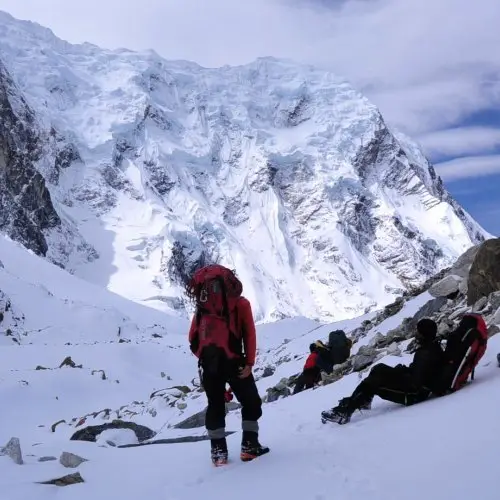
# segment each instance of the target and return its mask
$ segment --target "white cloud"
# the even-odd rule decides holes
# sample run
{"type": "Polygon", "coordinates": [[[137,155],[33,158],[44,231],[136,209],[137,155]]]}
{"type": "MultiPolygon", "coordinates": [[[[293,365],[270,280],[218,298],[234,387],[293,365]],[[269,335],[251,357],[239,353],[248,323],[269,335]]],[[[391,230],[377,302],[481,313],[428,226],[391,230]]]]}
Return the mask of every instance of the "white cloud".
{"type": "Polygon", "coordinates": [[[128,0],[125,8],[122,0],[88,0],[81,2],[62,0],[0,0],[0,7],[19,17],[32,19],[50,27],[61,37],[75,42],[87,40],[107,47],[152,48],[166,57],[188,59],[210,66],[245,63],[259,56],[271,55],[305,61],[327,67],[348,78],[375,102],[390,121],[412,135],[452,126],[468,113],[500,104],[500,97],[498,48],[500,44],[500,2],[496,0],[440,0],[436,1],[408,0],[349,0],[340,2],[317,0],[253,0],[249,2],[226,0],[128,0]]]}
{"type": "Polygon", "coordinates": [[[496,174],[500,174],[500,155],[492,155],[488,156],[475,156],[460,158],[445,162],[440,163],[435,166],[437,173],[446,181],[454,181],[462,179],[471,178],[496,174]]]}
{"type": "Polygon", "coordinates": [[[437,131],[417,137],[418,141],[423,148],[427,156],[447,156],[449,157],[492,152],[500,146],[500,128],[485,127],[479,126],[471,126],[473,127],[454,128],[437,131]]]}

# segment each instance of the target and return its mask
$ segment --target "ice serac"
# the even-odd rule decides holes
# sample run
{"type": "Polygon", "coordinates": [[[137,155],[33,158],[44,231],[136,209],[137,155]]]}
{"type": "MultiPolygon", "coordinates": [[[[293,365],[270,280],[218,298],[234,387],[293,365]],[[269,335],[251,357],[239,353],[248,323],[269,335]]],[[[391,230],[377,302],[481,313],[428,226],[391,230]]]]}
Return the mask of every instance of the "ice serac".
{"type": "MultiPolygon", "coordinates": [[[[60,137],[68,159],[47,185],[56,213],[78,228],[86,245],[86,258],[73,256],[83,245],[64,246],[65,266],[77,275],[127,297],[169,311],[185,312],[187,304],[182,293],[182,281],[197,264],[216,260],[237,270],[258,321],[293,315],[341,319],[387,303],[403,289],[417,285],[453,261],[468,248],[489,236],[450,196],[430,164],[411,140],[388,128],[377,108],[345,82],[324,70],[266,57],[244,66],[208,69],[189,62],[165,60],[153,52],[108,51],[89,44],[72,45],[59,39],[48,29],[0,14],[0,46],[3,61],[38,120],[60,137]]],[[[47,237],[48,250],[54,252],[61,238],[47,237]]],[[[48,170],[36,165],[47,181],[48,170]]]]}

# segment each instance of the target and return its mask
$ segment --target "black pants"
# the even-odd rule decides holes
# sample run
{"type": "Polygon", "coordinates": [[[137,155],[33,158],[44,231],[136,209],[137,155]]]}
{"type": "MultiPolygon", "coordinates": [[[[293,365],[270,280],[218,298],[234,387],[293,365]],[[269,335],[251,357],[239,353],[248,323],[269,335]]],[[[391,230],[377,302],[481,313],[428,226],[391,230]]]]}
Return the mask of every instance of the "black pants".
{"type": "Polygon", "coordinates": [[[369,375],[356,388],[351,397],[353,405],[353,410],[358,409],[364,404],[372,400],[375,395],[385,400],[404,405],[409,406],[425,400],[429,395],[428,391],[415,389],[411,381],[410,375],[405,367],[393,367],[380,363],[373,367],[369,375]]]}
{"type": "Polygon", "coordinates": [[[294,389],[293,394],[296,394],[300,392],[305,389],[309,389],[313,387],[317,383],[321,380],[321,371],[317,368],[308,369],[303,371],[296,381],[294,389]]]}
{"type": "Polygon", "coordinates": [[[242,365],[236,362],[226,362],[221,364],[216,371],[203,371],[202,378],[203,385],[208,401],[208,405],[205,419],[205,423],[210,439],[218,439],[224,437],[225,425],[225,402],[224,395],[227,382],[232,390],[234,395],[241,405],[242,425],[243,431],[258,432],[258,421],[262,414],[262,401],[259,395],[254,378],[252,374],[247,377],[242,379],[238,377],[238,368],[242,365]]]}

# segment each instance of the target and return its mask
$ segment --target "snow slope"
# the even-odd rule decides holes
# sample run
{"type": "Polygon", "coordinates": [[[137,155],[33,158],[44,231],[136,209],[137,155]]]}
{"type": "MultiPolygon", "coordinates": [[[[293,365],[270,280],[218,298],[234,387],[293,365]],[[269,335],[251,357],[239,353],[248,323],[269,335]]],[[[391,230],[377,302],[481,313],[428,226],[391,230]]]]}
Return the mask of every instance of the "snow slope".
{"type": "Polygon", "coordinates": [[[166,61],[153,52],[107,51],[90,44],[72,45],[59,39],[48,29],[0,13],[0,47],[2,60],[15,82],[10,95],[21,93],[32,109],[44,156],[37,164],[47,183],[54,206],[63,223],[84,242],[72,248],[57,230],[47,230],[48,256],[81,277],[135,301],[184,316],[190,311],[182,293],[182,280],[199,261],[215,259],[238,270],[258,321],[300,316],[332,321],[357,316],[391,301],[401,290],[418,284],[452,262],[471,245],[489,236],[449,196],[433,169],[411,141],[394,136],[375,106],[334,74],[266,57],[245,66],[208,69],[186,61],[166,61]],[[56,150],[66,153],[56,162],[56,150]]]}
{"type": "MultiPolygon", "coordinates": [[[[195,385],[196,361],[186,348],[186,322],[134,303],[70,275],[8,239],[0,237],[0,249],[3,319],[0,323],[0,445],[15,435],[20,438],[25,464],[16,466],[7,456],[0,456],[0,491],[6,500],[63,498],[104,500],[109,498],[136,499],[138,495],[169,499],[220,498],[221,490],[245,498],[285,496],[290,499],[363,498],[405,500],[428,498],[459,500],[473,496],[487,500],[498,498],[494,474],[489,474],[500,442],[499,401],[495,396],[500,374],[495,357],[500,348],[500,335],[490,338],[488,350],[476,371],[476,380],[457,394],[406,409],[377,399],[371,411],[356,415],[348,426],[322,425],[319,419],[320,411],[334,405],[338,399],[349,394],[367,371],[349,374],[337,382],[264,405],[264,416],[261,422],[261,439],[272,448],[272,453],[249,465],[235,460],[222,471],[210,466],[207,442],[157,445],[121,449],[110,446],[105,440],[125,444],[137,441],[128,431],[109,431],[95,443],[68,441],[83,416],[87,425],[110,422],[119,411],[122,419],[149,426],[162,438],[204,434],[203,428],[181,431],[171,426],[205,407],[205,396],[193,389],[184,396],[173,386],[195,385]],[[77,468],[86,483],[62,488],[37,484],[72,472],[56,461],[38,462],[40,456],[58,456],[64,451],[74,452],[89,460],[77,468]],[[58,367],[68,355],[80,367],[58,367]],[[460,464],[466,464],[468,474],[457,474],[460,464]],[[466,432],[479,417],[482,424],[466,432]],[[151,393],[159,390],[163,396],[151,399],[151,393]],[[51,425],[61,420],[65,420],[52,432],[51,425]]],[[[309,343],[326,335],[333,327],[352,331],[374,315],[370,314],[333,324],[322,324],[302,317],[258,326],[259,355],[256,371],[260,393],[301,369],[309,343]],[[276,371],[271,377],[262,377],[262,368],[276,365],[276,371]]],[[[408,300],[397,314],[384,320],[356,343],[353,352],[371,341],[378,332],[385,334],[414,313],[431,298],[426,292],[408,300]]],[[[227,417],[227,429],[237,432],[228,438],[232,456],[236,460],[239,443],[240,413],[232,410],[227,417]]],[[[386,356],[379,361],[394,365],[411,361],[409,356],[386,356]]]]}
{"type": "MultiPolygon", "coordinates": [[[[473,497],[489,500],[496,499],[498,491],[495,474],[490,473],[500,441],[499,400],[494,397],[500,374],[493,357],[500,348],[500,336],[491,338],[490,346],[476,373],[476,380],[457,394],[429,401],[410,408],[404,408],[375,399],[372,411],[356,415],[348,426],[322,425],[319,420],[319,411],[331,407],[340,398],[350,393],[359,381],[358,375],[351,375],[334,384],[265,405],[261,428],[262,440],[273,449],[270,454],[250,464],[238,462],[239,433],[228,438],[230,452],[234,460],[226,469],[214,469],[209,462],[207,443],[157,445],[126,449],[100,447],[94,443],[67,441],[68,434],[33,428],[24,411],[16,412],[16,417],[2,423],[0,437],[6,441],[15,420],[24,423],[24,430],[19,429],[26,465],[19,466],[0,456],[0,487],[9,500],[62,498],[103,500],[117,497],[127,500],[142,496],[172,500],[200,498],[219,499],[222,491],[243,499],[254,499],[256,494],[264,498],[285,497],[291,499],[327,499],[333,496],[344,499],[417,500],[423,498],[438,498],[444,500],[460,500],[473,497]],[[78,468],[86,483],[62,488],[33,484],[72,472],[55,462],[37,463],[37,457],[50,455],[57,456],[64,450],[79,454],[89,460],[78,468]],[[480,408],[481,425],[474,428],[474,432],[465,432],[478,418],[480,408]],[[465,464],[468,473],[456,474],[465,464]]],[[[239,415],[230,413],[227,423],[228,429],[239,431],[239,415]]],[[[15,405],[16,399],[6,392],[1,384],[1,399],[15,405]]],[[[60,406],[70,413],[74,402],[62,399],[60,406]]],[[[43,416],[41,405],[31,405],[31,412],[43,416]]],[[[44,380],[45,386],[64,390],[54,381],[44,380]]],[[[409,359],[387,358],[383,361],[394,364],[409,359]]],[[[174,435],[171,431],[164,430],[159,437],[174,435]]]]}

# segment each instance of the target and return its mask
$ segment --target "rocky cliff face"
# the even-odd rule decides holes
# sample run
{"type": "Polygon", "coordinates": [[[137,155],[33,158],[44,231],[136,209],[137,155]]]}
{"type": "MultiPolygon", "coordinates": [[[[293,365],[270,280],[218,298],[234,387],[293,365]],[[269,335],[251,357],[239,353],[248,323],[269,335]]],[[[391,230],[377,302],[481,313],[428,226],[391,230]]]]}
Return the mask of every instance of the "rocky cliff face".
{"type": "MultiPolygon", "coordinates": [[[[163,309],[186,314],[181,282],[197,264],[216,260],[237,270],[258,320],[300,315],[323,319],[353,316],[387,303],[404,290],[415,287],[447,265],[469,247],[482,241],[486,234],[450,197],[432,168],[412,141],[390,131],[376,107],[335,75],[267,57],[245,66],[206,69],[188,62],[167,62],[154,53],[110,52],[88,44],[75,46],[57,39],[49,30],[2,15],[0,23],[2,58],[30,112],[19,119],[31,131],[28,115],[42,124],[34,146],[20,148],[28,179],[31,165],[38,171],[36,203],[23,200],[22,209],[31,216],[30,244],[79,275],[130,298],[163,309]],[[39,236],[60,225],[58,236],[39,236]]],[[[3,226],[15,225],[15,217],[8,216],[3,226]]]]}
{"type": "Polygon", "coordinates": [[[40,116],[29,106],[24,95],[1,60],[0,62],[0,231],[39,255],[45,256],[62,267],[73,259],[91,260],[97,256],[95,251],[80,235],[74,221],[65,217],[64,210],[57,209],[60,192],[57,188],[60,173],[81,159],[75,146],[67,141],[54,127],[45,128],[40,116]]]}
{"type": "Polygon", "coordinates": [[[0,230],[12,238],[21,242],[29,249],[40,255],[46,255],[48,247],[44,231],[60,225],[61,221],[54,207],[44,179],[35,166],[42,156],[41,140],[35,129],[35,115],[21,96],[5,67],[0,61],[0,230]]]}

